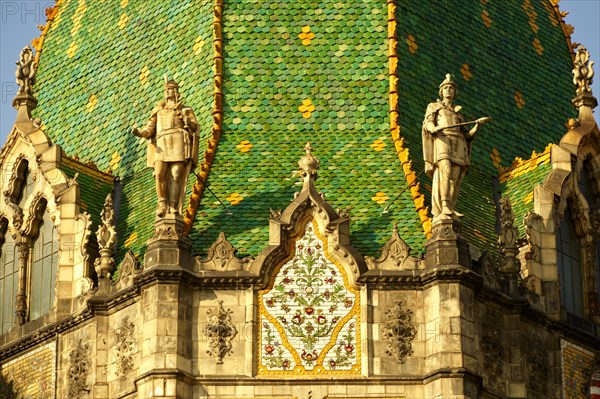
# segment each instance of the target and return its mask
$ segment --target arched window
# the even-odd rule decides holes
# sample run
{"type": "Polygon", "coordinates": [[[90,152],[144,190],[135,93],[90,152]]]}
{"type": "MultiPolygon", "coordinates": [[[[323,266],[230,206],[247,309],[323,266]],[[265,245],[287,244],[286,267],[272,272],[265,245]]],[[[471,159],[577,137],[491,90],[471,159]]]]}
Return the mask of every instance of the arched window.
{"type": "Polygon", "coordinates": [[[570,206],[568,205],[565,210],[559,229],[557,236],[557,255],[558,271],[560,278],[560,287],[562,304],[567,311],[581,317],[584,317],[583,279],[580,238],[577,236],[575,226],[572,218],[570,206]]]}
{"type": "Polygon", "coordinates": [[[15,241],[7,228],[9,222],[5,219],[0,220],[0,234],[3,238],[3,243],[0,248],[0,298],[2,298],[2,306],[0,306],[0,333],[5,333],[13,326],[15,315],[15,300],[18,287],[18,255],[15,241]]]}
{"type": "Polygon", "coordinates": [[[37,236],[32,247],[31,257],[30,310],[30,320],[34,320],[47,313],[54,305],[56,275],[57,275],[58,253],[58,236],[54,225],[44,205],[43,214],[43,218],[39,228],[37,236]]]}

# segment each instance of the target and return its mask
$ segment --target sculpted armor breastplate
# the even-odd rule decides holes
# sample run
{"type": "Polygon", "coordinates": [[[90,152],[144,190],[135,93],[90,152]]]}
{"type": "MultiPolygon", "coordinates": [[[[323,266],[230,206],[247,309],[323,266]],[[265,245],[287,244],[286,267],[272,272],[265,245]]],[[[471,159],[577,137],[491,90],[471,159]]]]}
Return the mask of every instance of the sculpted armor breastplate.
{"type": "MultiPolygon", "coordinates": [[[[449,126],[457,124],[462,122],[461,116],[456,112],[442,107],[437,114],[436,126],[449,126]]],[[[445,134],[449,134],[462,135],[460,127],[456,127],[452,128],[443,130],[445,134]]]]}
{"type": "Polygon", "coordinates": [[[171,134],[175,131],[180,131],[184,130],[184,124],[182,114],[180,110],[164,108],[158,111],[157,120],[157,137],[166,134],[171,134]]]}

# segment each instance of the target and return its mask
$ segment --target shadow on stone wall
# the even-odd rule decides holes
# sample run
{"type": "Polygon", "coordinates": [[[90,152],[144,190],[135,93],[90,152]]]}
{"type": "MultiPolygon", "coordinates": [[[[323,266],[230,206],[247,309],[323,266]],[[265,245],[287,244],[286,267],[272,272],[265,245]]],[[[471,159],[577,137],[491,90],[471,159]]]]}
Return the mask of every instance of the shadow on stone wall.
{"type": "Polygon", "coordinates": [[[14,381],[7,381],[4,375],[0,373],[0,399],[23,399],[22,395],[19,395],[14,386],[14,381]]]}

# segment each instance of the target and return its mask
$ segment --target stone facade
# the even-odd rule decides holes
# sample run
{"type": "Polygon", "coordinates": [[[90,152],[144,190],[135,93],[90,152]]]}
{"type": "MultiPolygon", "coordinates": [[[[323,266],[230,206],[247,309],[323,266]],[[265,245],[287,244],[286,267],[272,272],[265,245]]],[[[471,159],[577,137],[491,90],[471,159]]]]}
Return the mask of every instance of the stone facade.
{"type": "MultiPolygon", "coordinates": [[[[361,244],[352,236],[355,210],[334,209],[341,198],[325,198],[317,181],[321,168],[336,168],[338,154],[319,153],[318,161],[309,142],[295,174],[302,181],[286,199],[286,209],[267,212],[258,224],[269,229],[261,252],[242,257],[220,226],[206,255],[197,255],[189,234],[222,129],[223,64],[222,1],[216,0],[214,10],[215,84],[212,137],[184,218],[165,214],[154,219],[153,203],[144,217],[154,223],[139,257],[130,248],[119,255],[115,241],[120,223],[113,211],[128,204],[120,200],[117,179],[67,155],[50,138],[31,113],[37,103],[30,86],[34,77],[21,78],[25,89],[14,99],[19,114],[0,158],[0,227],[5,286],[15,290],[1,298],[2,332],[0,336],[0,397],[119,399],[258,398],[332,399],[336,398],[409,399],[586,398],[592,374],[600,369],[600,328],[597,269],[598,205],[587,202],[580,186],[583,164],[590,165],[593,193],[600,193],[600,132],[591,112],[598,102],[584,87],[590,73],[580,69],[577,75],[581,85],[573,102],[580,113],[560,142],[549,147],[547,158],[551,168],[531,192],[531,211],[524,216],[524,234],[519,236],[515,215],[508,200],[497,200],[499,249],[490,242],[486,250],[467,237],[459,218],[431,221],[399,129],[396,2],[388,0],[390,43],[390,129],[409,185],[404,192],[424,234],[422,252],[412,250],[405,235],[415,235],[390,221],[388,240],[379,240],[380,256],[366,256],[353,245],[361,244]],[[582,315],[567,310],[561,294],[556,235],[567,208],[572,207],[577,235],[582,244],[582,315]],[[44,225],[57,232],[55,273],[33,286],[37,245],[44,225]],[[33,302],[37,288],[53,297],[44,309],[33,302]]],[[[302,31],[304,47],[316,37],[307,25],[302,31]]],[[[238,193],[230,196],[232,206],[252,201],[238,193]]],[[[370,201],[382,205],[389,197],[379,191],[370,201]]],[[[310,101],[302,103],[306,120],[315,109],[310,101]]],[[[125,238],[124,249],[139,236],[135,232],[125,238]]],[[[414,55],[418,47],[411,35],[407,41],[414,55]]],[[[368,236],[370,225],[363,225],[361,238],[368,236]]],[[[248,151],[252,144],[245,142],[238,151],[248,151]]],[[[382,140],[370,146],[382,149],[382,140]]],[[[301,148],[285,148],[301,154],[301,148]]],[[[129,20],[121,18],[123,30],[129,20]]]]}

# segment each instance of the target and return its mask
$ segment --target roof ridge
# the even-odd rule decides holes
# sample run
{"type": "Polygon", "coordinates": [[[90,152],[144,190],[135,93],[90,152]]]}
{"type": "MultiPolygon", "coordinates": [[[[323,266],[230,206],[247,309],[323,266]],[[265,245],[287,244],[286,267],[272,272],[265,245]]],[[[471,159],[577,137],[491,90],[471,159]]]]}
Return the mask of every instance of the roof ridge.
{"type": "Polygon", "coordinates": [[[192,190],[184,216],[184,235],[188,235],[196,216],[198,207],[201,200],[216,152],[217,147],[222,133],[223,109],[223,62],[224,58],[223,53],[222,18],[223,12],[223,0],[215,0],[213,24],[214,74],[213,111],[213,125],[211,129],[211,136],[208,140],[206,149],[204,155],[204,161],[198,165],[199,172],[194,172],[196,176],[196,181],[193,186],[192,190]]]}
{"type": "MultiPolygon", "coordinates": [[[[55,0],[56,4],[52,7],[48,7],[45,11],[46,17],[47,17],[45,26],[44,26],[39,38],[34,38],[31,42],[36,51],[34,63],[37,68],[42,51],[44,41],[47,34],[50,28],[51,24],[54,20],[58,13],[58,9],[61,4],[64,0],[55,0]]],[[[43,26],[38,25],[39,29],[43,26]]]]}
{"type": "Polygon", "coordinates": [[[417,176],[412,169],[412,162],[409,155],[409,149],[404,146],[404,139],[400,133],[398,101],[398,63],[397,46],[398,42],[397,35],[396,4],[396,0],[387,0],[388,12],[388,29],[389,35],[388,39],[389,83],[390,129],[396,152],[401,163],[405,177],[411,192],[413,201],[426,237],[429,238],[431,234],[431,219],[428,213],[428,209],[425,203],[425,197],[420,191],[420,184],[417,180],[417,176]]]}
{"type": "Polygon", "coordinates": [[[107,183],[112,184],[114,183],[115,176],[109,173],[99,170],[95,164],[91,163],[83,163],[77,159],[69,156],[64,150],[61,150],[62,154],[62,158],[61,165],[73,167],[72,168],[89,176],[97,178],[107,183]]]}
{"type": "Polygon", "coordinates": [[[520,157],[516,157],[511,164],[511,165],[501,170],[499,177],[500,184],[526,173],[535,168],[539,165],[547,163],[550,161],[550,150],[553,144],[549,143],[542,152],[538,153],[534,150],[529,159],[524,159],[520,157]]]}

